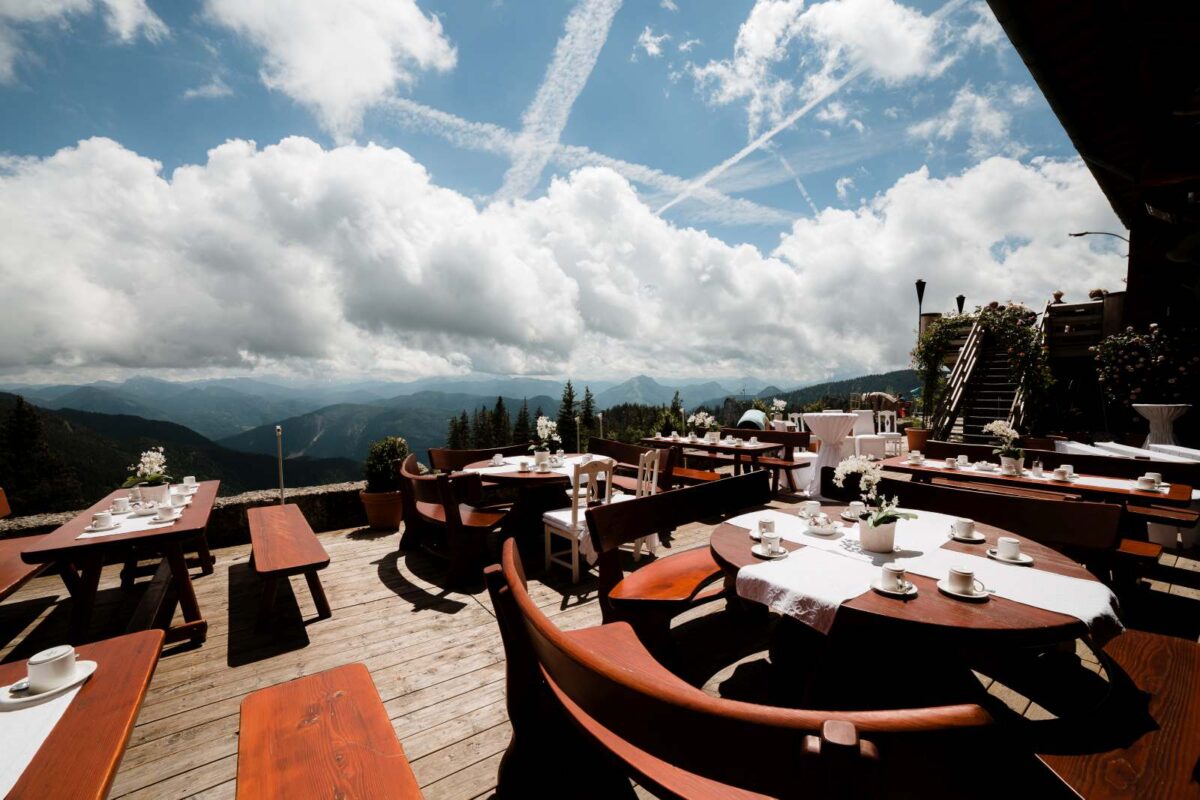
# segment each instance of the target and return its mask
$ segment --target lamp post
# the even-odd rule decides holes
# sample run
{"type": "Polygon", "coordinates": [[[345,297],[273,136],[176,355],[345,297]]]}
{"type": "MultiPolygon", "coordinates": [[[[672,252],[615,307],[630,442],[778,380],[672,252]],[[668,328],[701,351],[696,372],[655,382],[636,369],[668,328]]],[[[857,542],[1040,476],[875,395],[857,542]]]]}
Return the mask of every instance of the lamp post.
{"type": "Polygon", "coordinates": [[[278,424],[275,429],[277,440],[277,455],[279,480],[280,502],[281,506],[285,504],[284,476],[283,471],[282,438],[282,427],[278,424]]]}
{"type": "Polygon", "coordinates": [[[959,314],[962,315],[965,302],[965,295],[961,294],[956,296],[957,309],[959,314]]]}
{"type": "Polygon", "coordinates": [[[922,279],[917,279],[915,285],[918,302],[918,339],[920,335],[920,325],[922,313],[923,299],[927,282],[922,279]]]}
{"type": "Polygon", "coordinates": [[[597,415],[599,431],[599,438],[604,439],[603,421],[603,413],[598,411],[597,415]]]}

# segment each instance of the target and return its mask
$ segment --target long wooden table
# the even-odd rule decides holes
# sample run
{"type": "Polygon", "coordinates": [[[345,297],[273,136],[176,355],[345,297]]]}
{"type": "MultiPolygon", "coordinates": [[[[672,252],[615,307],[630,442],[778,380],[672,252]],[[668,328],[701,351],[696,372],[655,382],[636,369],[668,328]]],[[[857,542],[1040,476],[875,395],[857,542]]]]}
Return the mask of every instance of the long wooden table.
{"type": "Polygon", "coordinates": [[[760,442],[752,445],[747,441],[739,440],[739,444],[714,443],[703,440],[692,441],[686,437],[677,438],[648,436],[640,440],[643,445],[660,448],[667,447],[683,450],[685,448],[697,450],[707,453],[734,456],[735,467],[740,461],[742,456],[748,457],[751,470],[758,469],[758,459],[762,456],[783,449],[784,445],[776,443],[760,442]]]}
{"type": "Polygon", "coordinates": [[[884,470],[909,474],[918,480],[928,480],[934,477],[941,477],[953,480],[1010,485],[1067,493],[1080,494],[1091,498],[1140,505],[1160,504],[1185,508],[1191,503],[1192,487],[1172,482],[1168,492],[1138,490],[1133,488],[1134,480],[1094,475],[1079,475],[1084,478],[1095,478],[1113,481],[1128,481],[1130,488],[1089,484],[1079,480],[1063,481],[1002,474],[998,468],[992,472],[982,472],[971,469],[948,469],[943,466],[932,466],[928,459],[922,464],[911,464],[906,456],[898,456],[882,460],[881,465],[884,470]]]}
{"type": "MultiPolygon", "coordinates": [[[[128,495],[128,490],[116,490],[53,532],[41,538],[22,551],[22,559],[29,564],[56,563],[72,599],[71,634],[74,641],[82,641],[86,635],[95,603],[100,576],[104,564],[135,547],[160,553],[169,569],[170,583],[185,620],[181,625],[166,628],[166,640],[170,643],[187,639],[200,644],[207,637],[207,622],[202,616],[184,557],[184,545],[204,534],[219,486],[219,480],[201,482],[192,500],[174,524],[141,531],[82,539],[78,538],[90,522],[93,513],[110,508],[114,498],[128,495]]],[[[170,626],[170,614],[153,615],[166,620],[165,625],[170,626]]]]}
{"type": "MultiPolygon", "coordinates": [[[[85,682],[7,797],[11,800],[101,800],[108,795],[157,664],[164,639],[163,631],[153,630],[124,635],[78,647],[78,659],[98,662],[96,672],[85,682]]],[[[27,671],[26,661],[0,665],[0,685],[7,685],[25,676],[27,671]]]]}

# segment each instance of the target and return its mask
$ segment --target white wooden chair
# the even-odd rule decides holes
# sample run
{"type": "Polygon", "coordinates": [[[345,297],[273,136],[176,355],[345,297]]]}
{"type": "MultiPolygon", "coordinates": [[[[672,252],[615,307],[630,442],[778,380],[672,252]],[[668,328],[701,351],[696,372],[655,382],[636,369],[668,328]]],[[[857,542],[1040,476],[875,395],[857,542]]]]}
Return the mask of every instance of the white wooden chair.
{"type": "Polygon", "coordinates": [[[545,568],[549,569],[552,563],[570,568],[574,584],[579,581],[581,549],[589,563],[594,562],[596,556],[587,533],[585,514],[589,504],[597,502],[604,504],[615,501],[635,499],[633,495],[612,495],[612,482],[603,480],[604,490],[600,491],[601,480],[616,465],[610,459],[598,458],[586,463],[579,463],[574,466],[571,486],[568,491],[570,505],[566,508],[545,512],[543,516],[545,568]],[[570,544],[569,550],[554,551],[551,544],[555,536],[566,539],[570,544]]]}
{"type": "MultiPolygon", "coordinates": [[[[664,450],[654,449],[642,453],[639,459],[635,493],[632,497],[639,498],[651,495],[655,492],[658,484],[660,465],[664,450]]],[[[651,555],[656,555],[659,542],[657,533],[649,536],[639,538],[633,541],[632,546],[633,557],[635,561],[640,560],[641,550],[644,545],[651,555]]],[[[620,495],[617,499],[631,497],[627,495],[620,495]]]]}
{"type": "Polygon", "coordinates": [[[799,432],[804,432],[806,429],[801,412],[793,412],[788,414],[788,419],[796,426],[795,430],[799,432]]]}
{"type": "Polygon", "coordinates": [[[877,428],[877,434],[885,439],[886,452],[890,455],[901,455],[903,447],[903,435],[896,430],[897,424],[897,416],[895,410],[880,410],[877,414],[878,419],[877,428]]]}

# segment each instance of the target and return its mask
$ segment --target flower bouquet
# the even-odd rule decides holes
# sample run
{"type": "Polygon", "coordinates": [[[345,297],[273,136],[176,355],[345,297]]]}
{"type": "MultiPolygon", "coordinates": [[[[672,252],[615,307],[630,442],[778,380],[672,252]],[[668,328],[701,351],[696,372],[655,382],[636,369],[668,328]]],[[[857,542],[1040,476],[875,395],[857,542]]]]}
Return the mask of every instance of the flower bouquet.
{"type": "Polygon", "coordinates": [[[1002,471],[1008,474],[1020,475],[1023,469],[1025,455],[1023,449],[1015,445],[1020,434],[1004,420],[996,420],[984,426],[983,432],[996,437],[1000,441],[999,446],[993,450],[993,454],[1000,456],[1001,460],[1002,471]]]}
{"type": "Polygon", "coordinates": [[[534,452],[535,463],[540,464],[548,461],[551,450],[557,445],[561,443],[561,437],[557,431],[557,423],[545,416],[539,416],[536,422],[536,439],[528,448],[534,452]]]}

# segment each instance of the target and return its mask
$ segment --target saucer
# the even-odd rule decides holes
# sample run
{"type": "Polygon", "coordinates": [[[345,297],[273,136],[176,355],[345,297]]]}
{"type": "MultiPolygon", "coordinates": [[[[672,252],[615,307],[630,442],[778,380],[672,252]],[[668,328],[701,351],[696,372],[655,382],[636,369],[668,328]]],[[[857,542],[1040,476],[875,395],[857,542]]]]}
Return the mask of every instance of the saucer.
{"type": "Polygon", "coordinates": [[[164,525],[176,522],[181,518],[181,515],[176,515],[171,518],[166,520],[157,518],[151,519],[148,524],[159,525],[164,525]]]}
{"type": "Polygon", "coordinates": [[[761,533],[757,530],[751,530],[749,534],[750,538],[755,541],[761,541],[761,533]]]}
{"type": "Polygon", "coordinates": [[[157,513],[157,507],[153,508],[149,508],[142,506],[131,509],[131,513],[135,516],[141,517],[153,515],[157,513]]]}
{"type": "Polygon", "coordinates": [[[961,593],[950,589],[946,579],[937,580],[937,587],[942,593],[955,598],[973,602],[984,602],[990,599],[990,592],[984,591],[983,592],[961,593]]]}
{"type": "Polygon", "coordinates": [[[907,459],[905,463],[912,465],[920,466],[925,464],[924,458],[918,461],[915,461],[911,459],[907,459]]]}
{"type": "Polygon", "coordinates": [[[127,509],[123,511],[118,511],[110,507],[108,510],[110,514],[124,516],[133,513],[134,510],[132,506],[127,509]]]}
{"type": "Polygon", "coordinates": [[[756,557],[772,560],[786,558],[791,552],[784,548],[781,552],[773,554],[768,554],[762,544],[756,544],[751,547],[751,551],[756,557]]]}
{"type": "Polygon", "coordinates": [[[45,692],[35,694],[28,692],[23,692],[15,695],[9,692],[9,686],[0,687],[0,712],[14,710],[38,704],[62,694],[79,685],[95,672],[97,665],[96,661],[81,660],[76,662],[74,676],[68,683],[45,692]]]}
{"type": "Polygon", "coordinates": [[[108,526],[102,527],[96,527],[90,524],[84,528],[84,532],[90,533],[111,531],[119,527],[120,523],[114,520],[113,523],[108,526]]]}
{"type": "Polygon", "coordinates": [[[879,579],[876,579],[871,582],[871,588],[877,592],[886,596],[895,597],[910,597],[918,595],[918,587],[910,581],[905,582],[906,588],[900,590],[883,588],[879,583],[879,579]]]}
{"type": "Polygon", "coordinates": [[[810,525],[805,529],[805,533],[817,536],[827,537],[838,533],[842,530],[841,526],[832,525],[828,527],[819,527],[810,525]]]}
{"type": "Polygon", "coordinates": [[[996,548],[988,548],[986,552],[988,557],[1001,562],[1016,565],[1031,565],[1034,561],[1033,557],[1025,553],[1020,553],[1017,559],[1012,559],[1001,557],[996,548]]]}
{"type": "Polygon", "coordinates": [[[973,544],[978,544],[986,542],[986,536],[976,531],[976,535],[972,537],[962,537],[957,534],[952,529],[949,533],[949,537],[954,540],[962,543],[973,544]]]}
{"type": "Polygon", "coordinates": [[[840,517],[844,520],[855,522],[860,522],[859,517],[853,514],[848,511],[842,511],[840,517]]]}

